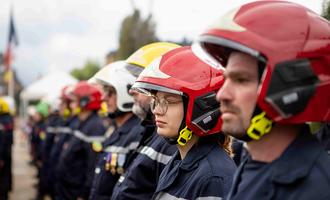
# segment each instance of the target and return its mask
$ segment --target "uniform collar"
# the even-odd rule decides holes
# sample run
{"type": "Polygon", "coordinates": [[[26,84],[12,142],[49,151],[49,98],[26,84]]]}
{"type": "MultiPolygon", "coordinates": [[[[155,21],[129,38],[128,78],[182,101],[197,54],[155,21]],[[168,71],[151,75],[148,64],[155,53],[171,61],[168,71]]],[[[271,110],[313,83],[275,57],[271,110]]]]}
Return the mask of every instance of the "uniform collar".
{"type": "Polygon", "coordinates": [[[125,122],[124,123],[122,126],[117,129],[117,130],[120,134],[127,133],[131,130],[133,126],[137,125],[139,121],[139,118],[135,115],[132,116],[125,122]]]}
{"type": "MultiPolygon", "coordinates": [[[[166,174],[166,176],[161,177],[161,178],[158,183],[157,189],[155,194],[160,191],[164,191],[165,189],[169,187],[177,180],[180,175],[180,171],[191,171],[198,167],[198,161],[207,156],[207,155],[211,150],[217,146],[217,142],[204,142],[205,138],[200,138],[197,144],[196,144],[191,148],[187,154],[187,156],[182,160],[181,160],[179,151],[176,152],[173,157],[169,164],[167,165],[161,175],[166,174]]],[[[219,145],[218,148],[220,148],[219,145]]]]}
{"type": "Polygon", "coordinates": [[[289,184],[294,182],[298,179],[302,178],[308,175],[315,162],[322,151],[322,149],[319,144],[315,137],[310,134],[307,127],[300,133],[294,141],[285,151],[279,159],[275,160],[273,164],[274,166],[274,170],[272,176],[272,181],[282,184],[289,184]]]}
{"type": "Polygon", "coordinates": [[[216,142],[212,142],[207,138],[203,138],[201,137],[197,143],[189,150],[186,156],[182,161],[181,167],[180,168],[184,170],[191,170],[197,167],[198,165],[198,161],[207,156],[210,151],[217,146],[219,149],[220,147],[216,142]]]}

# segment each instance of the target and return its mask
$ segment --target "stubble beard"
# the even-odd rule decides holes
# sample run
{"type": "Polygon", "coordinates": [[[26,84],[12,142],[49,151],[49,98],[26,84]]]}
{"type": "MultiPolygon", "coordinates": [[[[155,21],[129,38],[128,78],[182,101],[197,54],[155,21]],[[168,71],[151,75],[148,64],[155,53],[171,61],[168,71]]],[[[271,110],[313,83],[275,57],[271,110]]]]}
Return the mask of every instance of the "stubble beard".
{"type": "Polygon", "coordinates": [[[242,118],[238,118],[237,120],[223,120],[222,129],[222,131],[226,134],[236,138],[240,138],[246,134],[246,129],[244,125],[243,120],[242,118]]]}
{"type": "Polygon", "coordinates": [[[132,108],[132,112],[142,120],[144,120],[146,118],[147,114],[148,111],[145,109],[140,105],[136,103],[134,103],[132,108]]]}

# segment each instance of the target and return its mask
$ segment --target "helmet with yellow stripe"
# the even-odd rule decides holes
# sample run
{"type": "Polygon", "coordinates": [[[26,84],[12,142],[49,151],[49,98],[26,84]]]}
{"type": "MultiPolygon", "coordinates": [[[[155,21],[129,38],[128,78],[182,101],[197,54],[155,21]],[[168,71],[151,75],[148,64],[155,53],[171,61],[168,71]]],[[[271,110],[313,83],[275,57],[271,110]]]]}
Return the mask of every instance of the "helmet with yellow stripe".
{"type": "Polygon", "coordinates": [[[128,71],[132,74],[137,77],[142,71],[145,68],[149,65],[150,65],[153,60],[161,56],[169,51],[174,49],[180,47],[179,45],[173,43],[165,42],[157,42],[149,44],[148,44],[142,47],[136,51],[130,56],[125,60],[128,64],[126,67],[128,71]]]}
{"type": "Polygon", "coordinates": [[[8,102],[2,97],[0,97],[0,114],[5,114],[10,112],[10,108],[8,102]]]}

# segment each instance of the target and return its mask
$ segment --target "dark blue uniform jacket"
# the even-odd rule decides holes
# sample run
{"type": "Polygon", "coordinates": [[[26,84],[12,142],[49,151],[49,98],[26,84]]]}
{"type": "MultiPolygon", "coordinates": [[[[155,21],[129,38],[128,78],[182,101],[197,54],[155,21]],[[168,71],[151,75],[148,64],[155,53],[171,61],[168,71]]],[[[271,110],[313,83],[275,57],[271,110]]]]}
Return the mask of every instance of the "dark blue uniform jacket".
{"type": "Polygon", "coordinates": [[[0,199],[4,199],[8,198],[6,196],[8,192],[12,189],[12,156],[13,134],[13,125],[14,127],[13,117],[9,114],[1,114],[0,117],[0,161],[3,163],[0,167],[0,199]]]}
{"type": "Polygon", "coordinates": [[[221,148],[217,142],[208,138],[200,138],[199,142],[190,149],[185,158],[182,161],[178,151],[173,158],[163,171],[160,177],[156,191],[152,199],[187,199],[191,200],[198,199],[216,199],[221,200],[228,194],[236,168],[234,161],[230,157],[223,148],[221,148]]]}
{"type": "Polygon", "coordinates": [[[70,139],[63,147],[57,168],[56,170],[58,179],[56,185],[56,194],[58,199],[68,200],[72,200],[80,197],[84,199],[88,199],[91,187],[94,174],[94,170],[96,162],[97,154],[93,151],[92,146],[92,142],[102,140],[105,130],[102,119],[98,116],[97,112],[93,112],[85,121],[80,122],[78,129],[74,131],[74,135],[70,139]]]}
{"type": "Polygon", "coordinates": [[[168,144],[166,141],[155,132],[155,126],[151,123],[144,121],[141,125],[145,128],[141,132],[143,136],[136,151],[129,159],[128,163],[128,167],[125,174],[120,177],[114,189],[111,199],[116,200],[133,199],[138,200],[142,200],[151,199],[152,196],[156,189],[158,179],[161,173],[165,166],[170,160],[172,156],[176,150],[176,146],[168,144]]]}
{"type": "Polygon", "coordinates": [[[77,116],[73,116],[66,120],[62,119],[61,123],[59,125],[56,129],[56,134],[54,140],[54,144],[51,150],[49,161],[50,163],[49,175],[50,174],[48,182],[54,187],[54,189],[58,179],[58,175],[56,171],[56,169],[58,165],[60,157],[63,147],[64,143],[65,145],[73,135],[73,130],[77,129],[79,125],[79,120],[77,116]]]}
{"type": "Polygon", "coordinates": [[[316,136],[319,140],[322,145],[327,151],[330,156],[330,123],[325,123],[321,128],[316,134],[316,136]]]}
{"type": "Polygon", "coordinates": [[[305,129],[285,151],[280,157],[271,163],[267,164],[266,172],[260,173],[256,172],[257,176],[252,183],[244,183],[244,181],[241,177],[245,166],[249,160],[249,158],[244,161],[240,166],[235,176],[233,186],[227,200],[254,200],[258,199],[267,200],[280,200],[287,199],[312,200],[310,199],[326,200],[330,199],[330,156],[325,151],[314,136],[309,133],[309,129],[305,127],[305,129]],[[238,190],[239,185],[246,185],[249,187],[242,188],[239,193],[238,190]]]}
{"type": "Polygon", "coordinates": [[[103,144],[103,152],[100,156],[96,167],[90,198],[90,200],[97,200],[110,199],[112,192],[113,188],[117,182],[121,174],[123,174],[125,169],[124,165],[127,159],[136,148],[137,148],[141,135],[139,132],[141,128],[139,124],[140,120],[137,116],[133,115],[132,117],[127,120],[124,124],[113,132],[110,137],[105,140],[103,144]]]}

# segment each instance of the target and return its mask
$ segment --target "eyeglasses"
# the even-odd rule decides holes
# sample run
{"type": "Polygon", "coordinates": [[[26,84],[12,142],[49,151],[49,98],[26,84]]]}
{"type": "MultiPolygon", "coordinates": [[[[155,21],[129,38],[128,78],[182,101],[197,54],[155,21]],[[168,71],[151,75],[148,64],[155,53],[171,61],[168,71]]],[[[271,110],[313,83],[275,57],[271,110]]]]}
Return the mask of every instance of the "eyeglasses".
{"type": "Polygon", "coordinates": [[[178,104],[182,102],[182,100],[169,100],[165,98],[160,99],[154,96],[153,98],[152,96],[152,99],[150,103],[150,107],[153,112],[156,108],[157,107],[159,107],[159,109],[158,111],[160,115],[164,115],[167,112],[169,105],[173,105],[178,104]]]}

